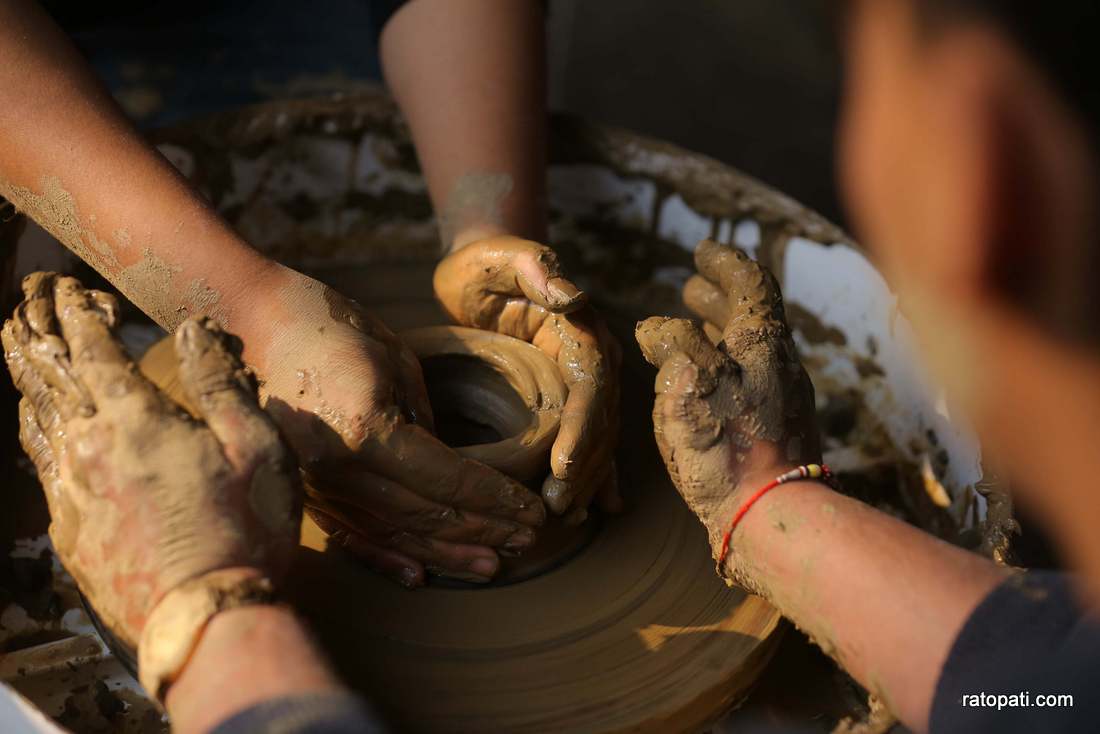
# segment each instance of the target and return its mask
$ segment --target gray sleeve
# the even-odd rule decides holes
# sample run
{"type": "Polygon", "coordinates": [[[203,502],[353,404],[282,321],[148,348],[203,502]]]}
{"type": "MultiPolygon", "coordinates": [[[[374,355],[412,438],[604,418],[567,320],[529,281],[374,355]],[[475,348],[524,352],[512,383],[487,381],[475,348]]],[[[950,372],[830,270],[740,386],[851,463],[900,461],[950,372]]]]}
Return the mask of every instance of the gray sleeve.
{"type": "Polygon", "coordinates": [[[1084,613],[1068,576],[1058,573],[1034,571],[1014,575],[997,587],[979,604],[958,635],[941,672],[931,709],[929,728],[930,732],[995,732],[999,734],[1046,732],[1072,732],[1093,730],[1100,714],[1100,699],[1093,694],[1100,667],[1100,626],[1084,613]],[[1071,696],[1068,702],[1055,705],[1040,701],[1051,696],[1071,696]]]}
{"type": "Polygon", "coordinates": [[[210,734],[385,734],[389,731],[365,701],[350,693],[333,694],[313,694],[277,699],[259,704],[234,715],[217,726],[210,734]]]}

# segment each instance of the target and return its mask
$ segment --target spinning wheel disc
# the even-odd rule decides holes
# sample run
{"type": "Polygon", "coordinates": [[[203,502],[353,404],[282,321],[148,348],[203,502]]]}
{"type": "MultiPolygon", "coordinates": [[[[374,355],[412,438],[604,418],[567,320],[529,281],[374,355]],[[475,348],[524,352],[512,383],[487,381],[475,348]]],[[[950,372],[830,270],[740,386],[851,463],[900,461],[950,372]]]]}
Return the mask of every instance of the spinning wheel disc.
{"type": "Polygon", "coordinates": [[[325,552],[324,534],[308,519],[303,528],[303,546],[292,573],[290,598],[308,619],[345,678],[368,695],[400,730],[431,732],[546,732],[695,731],[720,715],[746,691],[770,656],[780,615],[763,600],[727,586],[716,576],[701,526],[679,498],[649,446],[637,446],[643,460],[622,471],[634,502],[627,516],[609,519],[588,546],[564,565],[541,576],[508,586],[472,590],[431,588],[408,592],[365,569],[339,552],[325,552]]]}
{"type": "MultiPolygon", "coordinates": [[[[677,494],[656,451],[646,413],[652,403],[640,398],[623,400],[623,432],[619,454],[620,484],[629,506],[624,516],[607,518],[589,543],[563,564],[533,578],[490,588],[428,588],[410,592],[373,573],[337,548],[327,549],[324,533],[308,518],[304,521],[300,551],[286,583],[287,599],[304,615],[345,680],[379,707],[396,730],[419,732],[694,732],[716,719],[744,694],[765,665],[778,639],[780,614],[764,600],[726,586],[715,573],[704,530],[677,494]]],[[[411,299],[367,304],[398,329],[438,322],[435,307],[411,299]]],[[[169,344],[161,343],[142,362],[142,371],[178,397],[179,387],[153,363],[173,365],[169,344]]],[[[623,396],[650,394],[653,374],[639,365],[636,373],[624,368],[623,396]]]]}

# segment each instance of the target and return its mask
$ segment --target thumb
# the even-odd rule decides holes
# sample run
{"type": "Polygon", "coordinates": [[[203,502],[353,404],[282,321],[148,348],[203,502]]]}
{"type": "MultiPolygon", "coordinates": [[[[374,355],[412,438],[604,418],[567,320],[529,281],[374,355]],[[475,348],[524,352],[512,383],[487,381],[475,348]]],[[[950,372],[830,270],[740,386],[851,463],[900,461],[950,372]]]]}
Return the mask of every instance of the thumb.
{"type": "Polygon", "coordinates": [[[675,355],[682,355],[706,373],[714,374],[721,368],[731,366],[731,360],[714,345],[697,323],[687,319],[662,317],[652,317],[638,323],[636,327],[635,336],[646,360],[659,369],[675,355]]]}
{"type": "Polygon", "coordinates": [[[436,269],[434,276],[434,290],[446,309],[461,323],[473,322],[485,310],[487,302],[497,298],[524,298],[549,311],[556,313],[567,313],[580,309],[587,301],[586,295],[562,275],[557,257],[553,250],[536,242],[505,236],[473,243],[446,257],[436,269]]]}
{"type": "Polygon", "coordinates": [[[550,248],[528,241],[519,241],[512,260],[516,283],[524,295],[533,302],[554,313],[569,313],[583,306],[587,299],[586,295],[570,281],[562,276],[557,256],[550,248]]]}

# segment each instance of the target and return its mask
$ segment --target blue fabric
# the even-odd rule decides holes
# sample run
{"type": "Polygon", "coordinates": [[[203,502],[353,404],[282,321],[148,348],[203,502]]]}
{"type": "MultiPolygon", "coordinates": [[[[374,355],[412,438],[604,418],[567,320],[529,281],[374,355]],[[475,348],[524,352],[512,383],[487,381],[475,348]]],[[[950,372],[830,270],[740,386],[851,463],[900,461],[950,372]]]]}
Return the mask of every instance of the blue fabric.
{"type": "Polygon", "coordinates": [[[1047,572],[1029,572],[1011,578],[994,590],[976,609],[956,639],[939,679],[930,717],[930,732],[1015,733],[1096,731],[1100,721],[1100,700],[1095,691],[1100,675],[1100,625],[1083,614],[1066,575],[1047,572]],[[1038,695],[1072,695],[1073,706],[1047,707],[1038,705],[1038,695]],[[1005,696],[1003,707],[975,705],[974,695],[1005,696]],[[1011,705],[1014,694],[1018,705],[1011,705]]]}
{"type": "Polygon", "coordinates": [[[113,92],[129,110],[147,110],[133,117],[143,128],[164,125],[201,114],[275,98],[309,96],[346,86],[346,82],[380,81],[381,75],[376,45],[382,26],[403,3],[399,0],[326,0],[322,3],[293,0],[194,0],[187,2],[117,0],[100,4],[52,1],[43,4],[72,38],[113,92]]]}
{"type": "Polygon", "coordinates": [[[236,714],[213,729],[211,734],[382,734],[388,731],[365,703],[356,696],[349,694],[332,694],[328,695],[307,695],[274,700],[262,703],[236,714]]]}

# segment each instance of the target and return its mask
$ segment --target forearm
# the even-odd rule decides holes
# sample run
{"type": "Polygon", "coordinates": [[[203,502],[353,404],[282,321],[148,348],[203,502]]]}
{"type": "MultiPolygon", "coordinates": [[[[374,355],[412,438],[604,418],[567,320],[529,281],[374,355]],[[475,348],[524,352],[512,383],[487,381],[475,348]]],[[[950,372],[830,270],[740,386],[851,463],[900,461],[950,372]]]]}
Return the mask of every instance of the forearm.
{"type": "Polygon", "coordinates": [[[960,628],[976,606],[1008,573],[985,559],[934,538],[883,513],[812,482],[796,482],[779,487],[763,496],[744,518],[734,534],[728,568],[737,568],[748,584],[758,589],[864,686],[881,697],[902,721],[916,730],[925,730],[938,675],[960,628]]]}
{"type": "Polygon", "coordinates": [[[23,0],[0,0],[0,177],[0,192],[106,277],[144,311],[170,331],[189,315],[208,314],[236,333],[247,333],[250,300],[271,264],[236,235],[157,151],[139,137],[66,37],[34,3],[23,0]]]}
{"type": "Polygon", "coordinates": [[[315,647],[302,625],[288,609],[270,606],[249,606],[222,612],[212,619],[180,677],[168,690],[166,704],[173,723],[173,731],[184,733],[207,731],[236,713],[266,701],[303,694],[337,692],[341,686],[315,647]]]}
{"type": "Polygon", "coordinates": [[[444,248],[458,247],[481,238],[507,233],[539,241],[545,238],[546,101],[544,20],[542,3],[535,0],[412,0],[389,21],[381,38],[381,53],[386,79],[409,124],[440,224],[444,248]]]}

